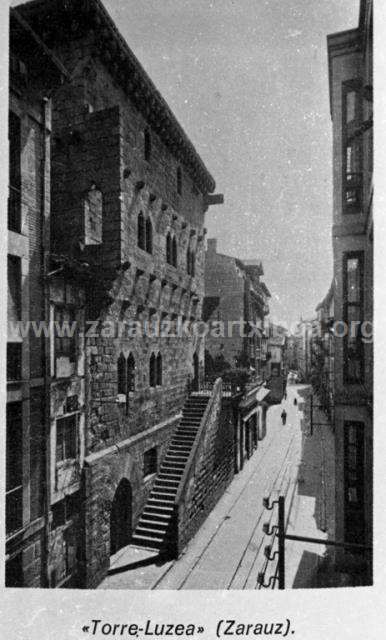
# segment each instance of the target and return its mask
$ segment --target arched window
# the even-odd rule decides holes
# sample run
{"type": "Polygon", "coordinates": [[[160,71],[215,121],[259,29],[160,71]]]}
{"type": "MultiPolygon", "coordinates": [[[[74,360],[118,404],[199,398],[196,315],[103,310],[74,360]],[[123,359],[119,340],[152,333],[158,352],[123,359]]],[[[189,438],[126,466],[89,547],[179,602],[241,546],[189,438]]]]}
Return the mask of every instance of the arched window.
{"type": "Polygon", "coordinates": [[[127,388],[128,392],[134,392],[135,390],[135,360],[132,354],[130,354],[127,361],[127,388]]]}
{"type": "Polygon", "coordinates": [[[146,224],[146,250],[148,253],[152,253],[152,240],[153,240],[152,236],[153,232],[151,220],[147,217],[146,224]]]}
{"type": "Polygon", "coordinates": [[[144,217],[142,212],[140,212],[138,216],[137,226],[138,236],[138,247],[144,250],[146,249],[146,233],[145,222],[144,217]]]}
{"type": "Polygon", "coordinates": [[[122,352],[118,358],[117,368],[118,390],[118,394],[125,394],[125,396],[127,392],[127,388],[126,365],[126,360],[122,352]]]}
{"type": "Polygon", "coordinates": [[[168,264],[172,264],[172,246],[170,233],[168,233],[166,239],[166,260],[168,264]]]}
{"type": "Polygon", "coordinates": [[[144,136],[144,157],[146,161],[150,161],[151,157],[151,138],[149,129],[145,129],[144,136]]]}
{"type": "Polygon", "coordinates": [[[176,237],[173,237],[172,244],[172,263],[174,267],[177,267],[177,242],[176,237]]]}
{"type": "Polygon", "coordinates": [[[154,354],[155,353],[152,353],[150,358],[149,377],[149,381],[150,387],[155,387],[156,385],[156,377],[157,379],[156,372],[156,358],[154,354]]]}
{"type": "Polygon", "coordinates": [[[162,385],[162,357],[160,353],[159,353],[156,360],[156,382],[158,386],[162,385]]]}
{"type": "Polygon", "coordinates": [[[177,170],[177,192],[180,196],[182,193],[182,172],[180,167],[178,167],[177,170]]]}

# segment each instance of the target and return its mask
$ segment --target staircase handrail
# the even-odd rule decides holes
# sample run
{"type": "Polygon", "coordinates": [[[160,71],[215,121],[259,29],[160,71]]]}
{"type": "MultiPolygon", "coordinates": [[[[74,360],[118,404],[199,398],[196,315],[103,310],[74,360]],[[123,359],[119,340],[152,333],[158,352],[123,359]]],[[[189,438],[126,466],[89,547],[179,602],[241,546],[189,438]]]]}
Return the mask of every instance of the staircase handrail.
{"type": "Polygon", "coordinates": [[[194,464],[197,453],[199,449],[199,446],[205,434],[205,427],[208,417],[214,407],[216,396],[221,395],[222,383],[222,378],[217,378],[213,386],[213,390],[210,396],[199,426],[196,437],[187,461],[176,495],[174,503],[175,507],[178,507],[181,501],[181,498],[184,492],[190,472],[194,464]]]}

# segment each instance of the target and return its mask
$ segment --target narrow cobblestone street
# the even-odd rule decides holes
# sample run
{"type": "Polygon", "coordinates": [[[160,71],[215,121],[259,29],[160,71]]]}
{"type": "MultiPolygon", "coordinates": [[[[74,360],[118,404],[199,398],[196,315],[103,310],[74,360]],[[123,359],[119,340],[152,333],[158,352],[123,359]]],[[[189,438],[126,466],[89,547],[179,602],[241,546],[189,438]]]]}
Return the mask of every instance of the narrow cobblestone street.
{"type": "MultiPolygon", "coordinates": [[[[277,557],[270,563],[264,555],[264,547],[274,541],[262,532],[263,522],[276,524],[277,510],[267,511],[262,506],[263,497],[269,495],[272,500],[285,494],[287,532],[320,538],[333,537],[334,515],[333,511],[334,491],[332,434],[324,415],[315,411],[314,420],[323,425],[315,425],[311,436],[307,398],[310,387],[298,385],[288,387],[288,399],[268,410],[267,435],[253,455],[231,484],[178,561],[160,562],[154,552],[130,546],[122,550],[112,559],[110,573],[98,588],[107,589],[143,588],[148,589],[257,589],[257,572],[265,571],[266,579],[275,574],[277,557]],[[287,423],[282,427],[280,415],[284,405],[287,412],[287,423]],[[295,396],[299,404],[294,405],[295,396]]],[[[308,543],[288,542],[286,546],[286,588],[303,588],[317,586],[317,574],[327,547],[308,543]]]]}

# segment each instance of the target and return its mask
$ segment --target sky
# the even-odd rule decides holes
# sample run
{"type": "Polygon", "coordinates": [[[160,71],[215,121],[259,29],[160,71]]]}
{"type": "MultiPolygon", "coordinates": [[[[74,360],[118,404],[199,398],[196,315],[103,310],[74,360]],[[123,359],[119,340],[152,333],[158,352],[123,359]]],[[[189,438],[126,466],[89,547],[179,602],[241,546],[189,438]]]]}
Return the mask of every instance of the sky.
{"type": "Polygon", "coordinates": [[[241,258],[262,260],[265,281],[271,293],[270,307],[272,320],[290,325],[301,317],[312,317],[316,306],[326,294],[332,278],[331,222],[332,218],[332,145],[329,106],[326,37],[329,33],[357,27],[360,0],[140,0],[102,0],[131,48],[173,111],[216,181],[216,192],[224,194],[225,205],[209,207],[206,217],[208,237],[218,237],[218,251],[241,258]]]}

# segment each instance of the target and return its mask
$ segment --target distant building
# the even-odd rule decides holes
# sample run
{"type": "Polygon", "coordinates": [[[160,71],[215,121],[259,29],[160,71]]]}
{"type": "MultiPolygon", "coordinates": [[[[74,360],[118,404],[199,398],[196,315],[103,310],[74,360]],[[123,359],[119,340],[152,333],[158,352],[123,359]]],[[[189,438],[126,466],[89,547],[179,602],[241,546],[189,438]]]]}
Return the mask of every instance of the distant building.
{"type": "Polygon", "coordinates": [[[297,325],[294,334],[294,338],[296,357],[297,370],[303,382],[309,382],[311,373],[311,345],[313,333],[313,330],[315,319],[301,319],[297,325]]]}
{"type": "MultiPolygon", "coordinates": [[[[334,261],[334,316],[336,328],[334,350],[334,394],[336,465],[336,538],[346,542],[371,546],[373,537],[373,424],[372,408],[373,386],[373,351],[371,329],[373,314],[373,218],[372,207],[373,185],[372,46],[373,4],[371,0],[361,0],[358,28],[328,36],[330,99],[333,139],[333,225],[332,229],[334,261]]],[[[346,551],[336,553],[341,566],[352,573],[357,572],[357,584],[372,582],[370,553],[346,551]]]]}
{"type": "Polygon", "coordinates": [[[264,271],[260,261],[244,261],[217,252],[217,239],[209,239],[207,245],[205,268],[205,295],[203,311],[203,319],[210,323],[221,322],[224,329],[224,335],[219,337],[212,332],[207,335],[205,343],[206,355],[206,373],[212,371],[221,372],[236,368],[244,368],[251,371],[256,378],[262,379],[266,374],[267,346],[267,337],[265,331],[265,319],[269,312],[268,302],[270,295],[265,283],[261,281],[264,271]]]}

